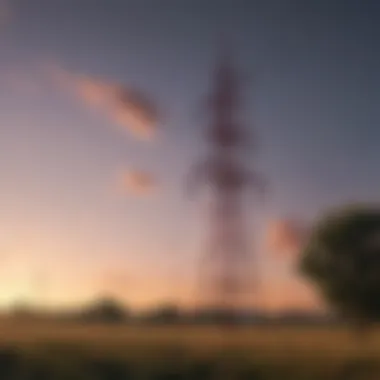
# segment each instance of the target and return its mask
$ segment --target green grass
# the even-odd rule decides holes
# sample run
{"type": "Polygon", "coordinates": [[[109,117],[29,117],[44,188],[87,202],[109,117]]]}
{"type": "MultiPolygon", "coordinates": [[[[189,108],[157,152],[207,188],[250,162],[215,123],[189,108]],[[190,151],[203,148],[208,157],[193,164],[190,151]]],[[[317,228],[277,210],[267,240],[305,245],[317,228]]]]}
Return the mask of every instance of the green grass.
{"type": "Polygon", "coordinates": [[[128,379],[236,379],[288,380],[380,379],[380,330],[374,329],[369,341],[364,345],[354,340],[351,332],[344,328],[307,327],[254,327],[223,331],[217,328],[203,327],[135,327],[113,326],[89,326],[39,323],[27,324],[4,322],[0,324],[0,344],[3,348],[0,354],[0,379],[26,380],[31,379],[115,380],[128,379]]]}

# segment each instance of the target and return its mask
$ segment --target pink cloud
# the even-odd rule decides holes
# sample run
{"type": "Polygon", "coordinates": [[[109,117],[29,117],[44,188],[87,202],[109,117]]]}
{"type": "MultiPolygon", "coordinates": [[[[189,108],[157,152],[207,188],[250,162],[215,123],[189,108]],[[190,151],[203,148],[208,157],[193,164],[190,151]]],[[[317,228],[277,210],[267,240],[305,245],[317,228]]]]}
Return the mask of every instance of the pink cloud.
{"type": "Polygon", "coordinates": [[[144,139],[151,139],[156,133],[158,124],[160,120],[160,114],[154,102],[147,96],[138,90],[130,88],[121,84],[92,76],[74,74],[56,65],[49,65],[49,71],[56,84],[72,93],[80,101],[86,106],[92,108],[99,110],[115,124],[127,129],[137,137],[144,139]]]}
{"type": "Polygon", "coordinates": [[[122,188],[123,192],[125,192],[136,195],[150,195],[157,190],[157,181],[155,177],[151,174],[147,172],[136,170],[131,170],[131,171],[123,173],[122,180],[122,188]]]}
{"type": "Polygon", "coordinates": [[[299,253],[306,241],[308,234],[308,227],[304,223],[290,219],[285,219],[281,220],[273,220],[268,226],[265,237],[265,242],[266,248],[272,253],[281,254],[287,254],[294,255],[299,253]]]}

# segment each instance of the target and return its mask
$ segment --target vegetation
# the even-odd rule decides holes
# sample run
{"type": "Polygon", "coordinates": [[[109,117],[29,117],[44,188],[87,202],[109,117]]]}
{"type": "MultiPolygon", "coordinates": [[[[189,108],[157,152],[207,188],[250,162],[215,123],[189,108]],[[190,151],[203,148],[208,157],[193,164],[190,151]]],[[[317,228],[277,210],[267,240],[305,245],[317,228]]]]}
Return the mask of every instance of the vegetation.
{"type": "Polygon", "coordinates": [[[140,316],[141,320],[148,323],[159,324],[173,324],[179,322],[181,319],[181,313],[178,307],[174,304],[167,304],[161,305],[151,310],[147,311],[144,315],[140,316]]]}
{"type": "Polygon", "coordinates": [[[373,338],[370,343],[372,354],[364,356],[344,327],[252,327],[226,331],[209,327],[145,327],[137,327],[118,325],[49,324],[33,322],[29,325],[17,322],[3,322],[0,326],[3,347],[0,351],[0,378],[5,380],[50,379],[98,380],[153,379],[208,379],[317,380],[376,379],[380,369],[380,330],[374,330],[373,338]]]}
{"type": "Polygon", "coordinates": [[[106,297],[96,301],[87,308],[80,313],[78,318],[86,322],[93,322],[118,323],[127,321],[129,314],[127,310],[123,305],[113,298],[106,297]]]}
{"type": "Polygon", "coordinates": [[[325,298],[338,313],[353,320],[361,325],[366,325],[374,321],[378,321],[380,317],[380,209],[375,207],[357,206],[335,211],[322,219],[313,232],[309,243],[303,253],[301,260],[301,269],[311,280],[315,282],[325,298]]]}

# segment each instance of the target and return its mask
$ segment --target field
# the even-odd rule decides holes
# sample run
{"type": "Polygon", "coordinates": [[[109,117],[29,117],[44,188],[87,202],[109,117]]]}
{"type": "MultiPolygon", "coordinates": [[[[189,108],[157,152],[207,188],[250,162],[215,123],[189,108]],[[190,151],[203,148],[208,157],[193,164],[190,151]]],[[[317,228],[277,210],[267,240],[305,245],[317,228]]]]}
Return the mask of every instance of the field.
{"type": "Polygon", "coordinates": [[[97,380],[146,379],[257,379],[279,380],[380,379],[380,330],[374,330],[368,341],[362,342],[355,340],[351,332],[345,328],[331,327],[246,327],[227,331],[214,327],[164,327],[98,326],[45,323],[22,324],[13,322],[1,322],[0,329],[1,348],[0,355],[0,379],[39,379],[97,380]]]}

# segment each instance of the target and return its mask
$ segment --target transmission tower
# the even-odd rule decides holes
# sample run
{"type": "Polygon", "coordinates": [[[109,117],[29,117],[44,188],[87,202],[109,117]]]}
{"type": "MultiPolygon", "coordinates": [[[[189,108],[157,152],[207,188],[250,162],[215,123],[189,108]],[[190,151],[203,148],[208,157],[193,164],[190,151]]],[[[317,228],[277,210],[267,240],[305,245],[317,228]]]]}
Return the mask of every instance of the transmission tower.
{"type": "Polygon", "coordinates": [[[252,293],[252,282],[255,276],[252,265],[251,242],[247,243],[244,219],[244,193],[247,187],[251,187],[255,190],[264,191],[264,182],[259,174],[248,171],[244,166],[246,148],[252,148],[250,136],[237,119],[239,108],[241,102],[239,90],[242,82],[232,64],[231,55],[224,53],[216,66],[213,77],[213,88],[207,102],[207,109],[210,113],[210,118],[206,134],[208,149],[208,158],[194,167],[190,177],[189,186],[191,191],[195,185],[205,181],[210,185],[212,198],[209,242],[201,263],[199,285],[202,305],[230,313],[237,311],[252,293]]]}

